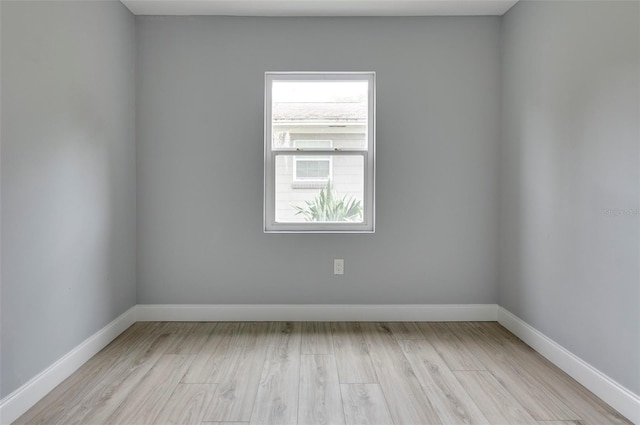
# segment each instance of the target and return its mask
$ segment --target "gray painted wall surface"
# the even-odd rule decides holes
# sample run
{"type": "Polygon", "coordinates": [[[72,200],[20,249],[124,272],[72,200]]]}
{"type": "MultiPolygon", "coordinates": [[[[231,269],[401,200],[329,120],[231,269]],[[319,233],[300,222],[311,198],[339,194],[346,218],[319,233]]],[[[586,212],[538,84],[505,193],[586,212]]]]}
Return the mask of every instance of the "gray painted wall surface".
{"type": "Polygon", "coordinates": [[[493,303],[497,301],[497,154],[499,131],[499,86],[500,20],[496,17],[450,18],[257,18],[210,17],[136,17],[137,47],[138,251],[138,303],[493,303]],[[263,100],[265,71],[333,71],[377,71],[377,222],[375,235],[263,234],[263,100]],[[345,258],[345,276],[333,276],[333,258],[345,258]]]}
{"type": "Polygon", "coordinates": [[[640,129],[639,2],[532,2],[518,3],[503,19],[503,127],[502,164],[500,304],[566,348],[636,393],[640,393],[640,212],[640,129]]]}
{"type": "Polygon", "coordinates": [[[2,202],[1,398],[10,393],[135,304],[135,107],[134,103],[135,65],[135,19],[120,2],[2,2],[1,40],[2,92],[2,147],[1,180],[2,202]]]}
{"type": "Polygon", "coordinates": [[[2,13],[1,304],[0,397],[7,395],[136,302],[136,153],[134,149],[134,92],[137,97],[137,173],[138,303],[499,303],[636,393],[640,393],[640,321],[639,126],[639,3],[583,2],[522,2],[503,18],[306,18],[136,17],[137,43],[134,39],[134,18],[118,2],[1,2],[2,13]],[[263,72],[284,70],[374,70],[378,79],[377,233],[370,235],[267,235],[262,233],[263,72]],[[346,275],[332,276],[332,258],[346,259],[346,275]],[[503,144],[499,146],[501,73],[503,144]],[[134,85],[134,61],[139,69],[134,85]]]}

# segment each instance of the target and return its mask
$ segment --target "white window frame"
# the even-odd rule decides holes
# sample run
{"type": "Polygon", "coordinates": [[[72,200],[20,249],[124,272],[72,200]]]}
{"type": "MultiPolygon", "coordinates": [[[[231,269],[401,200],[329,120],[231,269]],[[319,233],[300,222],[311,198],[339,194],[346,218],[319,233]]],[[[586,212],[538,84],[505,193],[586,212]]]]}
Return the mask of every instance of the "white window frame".
{"type": "Polygon", "coordinates": [[[264,176],[264,207],[263,216],[265,233],[375,233],[375,125],[376,119],[375,72],[265,72],[265,103],[264,176]],[[288,147],[273,147],[272,138],[272,85],[274,81],[366,81],[368,85],[368,117],[366,131],[366,149],[316,149],[304,150],[304,156],[345,156],[354,155],[363,157],[364,171],[363,222],[336,222],[328,223],[316,222],[282,223],[276,222],[275,201],[276,156],[281,155],[293,155],[300,152],[299,149],[288,147]]]}

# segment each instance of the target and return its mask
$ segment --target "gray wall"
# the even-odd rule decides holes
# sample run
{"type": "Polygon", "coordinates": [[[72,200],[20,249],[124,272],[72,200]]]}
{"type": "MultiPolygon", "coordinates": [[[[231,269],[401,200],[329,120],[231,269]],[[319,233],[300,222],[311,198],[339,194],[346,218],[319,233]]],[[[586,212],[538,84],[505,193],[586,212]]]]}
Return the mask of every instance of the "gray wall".
{"type": "Polygon", "coordinates": [[[137,40],[138,256],[138,303],[495,303],[497,271],[497,153],[499,133],[499,89],[500,19],[496,17],[445,18],[261,18],[201,17],[136,17],[137,40]],[[263,192],[263,111],[264,71],[376,71],[378,100],[376,234],[365,235],[262,234],[263,192]],[[332,258],[345,258],[345,276],[333,276],[332,258]]]}
{"type": "Polygon", "coordinates": [[[2,215],[1,383],[0,398],[7,395],[135,304],[135,107],[134,103],[135,65],[134,18],[120,2],[2,2],[1,33],[2,100],[2,156],[1,169],[2,215]]]}
{"type": "Polygon", "coordinates": [[[638,3],[586,2],[522,2],[503,18],[322,18],[136,17],[137,42],[134,38],[134,18],[118,2],[1,2],[2,13],[1,304],[0,397],[4,397],[135,303],[137,254],[138,303],[499,303],[638,394],[640,390],[640,327],[639,213],[638,3]],[[370,235],[275,235],[262,233],[263,72],[278,70],[374,70],[378,78],[377,233],[370,235]],[[332,276],[332,258],[346,259],[346,275],[332,276]],[[134,119],[137,123],[137,180],[134,145],[134,119]],[[503,143],[499,152],[501,99],[503,143]],[[138,195],[136,254],[136,179],[138,195]]]}
{"type": "Polygon", "coordinates": [[[566,348],[636,393],[640,393],[640,247],[640,129],[639,2],[533,2],[518,3],[503,19],[503,127],[502,164],[500,304],[566,348]]]}

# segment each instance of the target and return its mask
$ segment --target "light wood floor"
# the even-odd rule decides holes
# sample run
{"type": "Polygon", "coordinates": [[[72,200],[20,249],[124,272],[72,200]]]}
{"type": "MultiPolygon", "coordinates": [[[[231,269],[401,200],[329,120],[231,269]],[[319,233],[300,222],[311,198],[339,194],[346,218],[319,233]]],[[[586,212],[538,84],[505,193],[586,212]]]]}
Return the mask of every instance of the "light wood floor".
{"type": "Polygon", "coordinates": [[[291,424],[366,425],[476,424],[587,425],[630,424],[614,410],[495,322],[453,323],[299,323],[283,322],[261,323],[136,323],[19,419],[17,424],[193,424],[226,425],[291,424]]]}

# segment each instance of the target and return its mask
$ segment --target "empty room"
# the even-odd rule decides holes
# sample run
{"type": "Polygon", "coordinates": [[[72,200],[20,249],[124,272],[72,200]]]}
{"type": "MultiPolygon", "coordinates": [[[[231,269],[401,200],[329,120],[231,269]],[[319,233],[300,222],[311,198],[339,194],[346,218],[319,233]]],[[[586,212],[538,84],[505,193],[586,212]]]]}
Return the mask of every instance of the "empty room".
{"type": "Polygon", "coordinates": [[[415,425],[640,425],[640,0],[0,0],[0,424],[415,425]]]}

